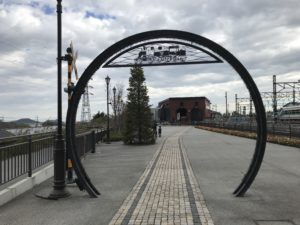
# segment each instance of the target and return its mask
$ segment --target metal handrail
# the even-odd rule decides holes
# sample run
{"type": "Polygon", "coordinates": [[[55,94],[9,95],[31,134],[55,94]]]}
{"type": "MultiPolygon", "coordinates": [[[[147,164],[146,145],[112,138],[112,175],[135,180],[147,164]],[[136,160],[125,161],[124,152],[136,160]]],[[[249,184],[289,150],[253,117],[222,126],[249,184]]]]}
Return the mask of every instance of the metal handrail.
{"type": "MultiPolygon", "coordinates": [[[[19,143],[4,146],[0,147],[0,186],[14,179],[27,173],[29,177],[32,175],[32,171],[37,168],[48,163],[53,160],[54,136],[49,136],[35,140],[31,137],[34,135],[23,135],[22,138],[27,137],[26,141],[19,143]]],[[[97,131],[93,130],[91,131],[82,133],[76,136],[79,143],[78,149],[81,154],[79,155],[83,156],[91,151],[93,154],[95,151],[95,145],[100,141],[102,136],[105,131],[99,130],[97,131]]]]}

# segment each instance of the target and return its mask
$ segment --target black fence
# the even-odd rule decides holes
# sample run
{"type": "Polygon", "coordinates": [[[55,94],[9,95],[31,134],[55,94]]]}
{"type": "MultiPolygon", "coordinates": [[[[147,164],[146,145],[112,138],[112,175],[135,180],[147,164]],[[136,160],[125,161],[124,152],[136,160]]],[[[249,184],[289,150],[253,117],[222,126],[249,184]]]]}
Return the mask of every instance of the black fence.
{"type": "MultiPolygon", "coordinates": [[[[46,164],[53,160],[54,140],[55,137],[52,133],[49,137],[49,133],[47,137],[43,135],[36,136],[32,135],[23,136],[18,139],[15,137],[6,139],[1,139],[0,143],[6,143],[6,145],[0,147],[0,186],[14,179],[27,173],[30,178],[32,174],[32,171],[36,169],[41,166],[46,164]]],[[[76,147],[79,152],[80,156],[83,156],[89,152],[95,152],[95,147],[96,143],[102,141],[104,136],[106,132],[103,130],[94,130],[76,136],[76,147]]]]}
{"type": "MultiPolygon", "coordinates": [[[[290,138],[294,137],[299,138],[300,136],[300,124],[295,124],[279,123],[269,122],[267,125],[267,130],[268,134],[280,135],[289,137],[290,138]]],[[[242,123],[227,123],[222,121],[218,122],[214,121],[207,121],[199,123],[199,125],[211,127],[221,128],[234,130],[245,131],[249,131],[256,132],[257,129],[256,122],[242,123]]]]}
{"type": "Polygon", "coordinates": [[[93,130],[93,131],[80,134],[76,136],[75,145],[76,143],[76,148],[80,156],[84,156],[87,153],[91,151],[93,154],[95,151],[95,147],[98,142],[102,142],[103,140],[104,135],[105,137],[106,131],[104,130],[93,130]]]}
{"type": "Polygon", "coordinates": [[[56,134],[53,132],[48,132],[44,133],[41,133],[29,135],[23,135],[7,137],[4,138],[0,138],[0,147],[4,147],[3,146],[15,144],[23,142],[27,142],[29,137],[33,140],[39,139],[47,137],[53,136],[56,134]]]}

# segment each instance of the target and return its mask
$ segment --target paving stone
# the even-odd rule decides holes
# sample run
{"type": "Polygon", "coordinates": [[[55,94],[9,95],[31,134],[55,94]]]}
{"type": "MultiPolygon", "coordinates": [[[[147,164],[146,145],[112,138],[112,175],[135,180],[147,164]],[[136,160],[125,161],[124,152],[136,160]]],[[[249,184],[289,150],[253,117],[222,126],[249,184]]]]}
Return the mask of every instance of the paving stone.
{"type": "Polygon", "coordinates": [[[190,162],[187,157],[185,149],[180,144],[180,133],[185,132],[183,131],[166,139],[162,148],[158,150],[141,177],[121,207],[116,215],[111,221],[109,225],[123,224],[134,225],[139,224],[144,225],[148,224],[159,225],[193,225],[191,224],[214,225],[197,182],[191,168],[190,162]]]}

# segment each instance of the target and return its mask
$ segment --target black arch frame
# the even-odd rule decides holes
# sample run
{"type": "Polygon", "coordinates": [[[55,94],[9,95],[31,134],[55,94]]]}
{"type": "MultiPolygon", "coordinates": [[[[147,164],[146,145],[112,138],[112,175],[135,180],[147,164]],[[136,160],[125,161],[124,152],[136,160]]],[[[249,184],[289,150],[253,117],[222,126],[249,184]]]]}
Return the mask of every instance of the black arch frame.
{"type": "Polygon", "coordinates": [[[247,70],[237,58],[224,48],[216,43],[206,38],[189,32],[173,30],[154,30],[133,35],[122,40],[114,44],[105,50],[95,58],[83,73],[74,89],[70,102],[70,105],[67,112],[66,133],[66,138],[67,146],[71,151],[71,158],[73,162],[75,171],[82,187],[88,192],[91,197],[96,197],[100,194],[89,178],[82,165],[76,150],[75,139],[75,127],[77,110],[80,99],[85,87],[92,76],[100,67],[104,65],[106,61],[122,50],[140,42],[161,38],[172,38],[191,42],[202,46],[210,50],[219,56],[225,61],[227,61],[240,76],[248,89],[253,100],[256,112],[257,128],[257,135],[256,144],[253,156],[248,169],[241,182],[233,193],[236,196],[243,196],[250,187],[254,180],[260,168],[264,156],[266,141],[266,137],[267,133],[266,128],[266,120],[265,111],[261,97],[257,87],[251,76],[247,70]]]}

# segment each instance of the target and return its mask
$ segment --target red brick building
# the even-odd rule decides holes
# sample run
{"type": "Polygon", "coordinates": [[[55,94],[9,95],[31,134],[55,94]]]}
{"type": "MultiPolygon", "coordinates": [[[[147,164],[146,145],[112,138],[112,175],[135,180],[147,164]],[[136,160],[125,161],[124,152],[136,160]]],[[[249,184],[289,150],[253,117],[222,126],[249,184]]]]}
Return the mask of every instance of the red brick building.
{"type": "Polygon", "coordinates": [[[203,120],[211,117],[210,102],[206,97],[176,97],[172,98],[168,98],[158,103],[159,113],[159,118],[161,122],[177,123],[188,124],[193,124],[203,120]]]}

